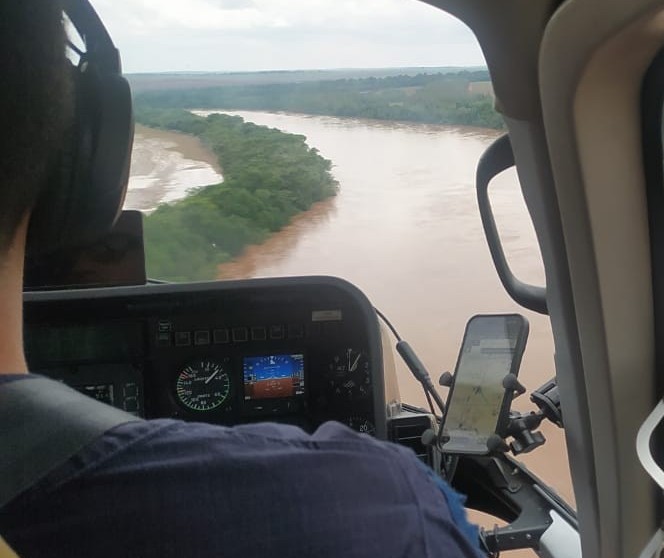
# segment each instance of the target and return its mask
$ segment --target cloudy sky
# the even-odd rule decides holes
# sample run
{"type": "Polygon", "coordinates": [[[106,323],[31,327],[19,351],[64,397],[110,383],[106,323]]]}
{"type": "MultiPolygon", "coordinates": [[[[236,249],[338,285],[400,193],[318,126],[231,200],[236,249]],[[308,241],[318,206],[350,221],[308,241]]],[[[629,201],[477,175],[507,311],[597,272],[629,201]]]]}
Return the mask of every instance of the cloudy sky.
{"type": "Polygon", "coordinates": [[[192,71],[229,71],[291,69],[426,66],[463,66],[484,65],[484,60],[474,37],[465,25],[439,10],[416,0],[91,0],[121,51],[125,72],[192,71]]]}

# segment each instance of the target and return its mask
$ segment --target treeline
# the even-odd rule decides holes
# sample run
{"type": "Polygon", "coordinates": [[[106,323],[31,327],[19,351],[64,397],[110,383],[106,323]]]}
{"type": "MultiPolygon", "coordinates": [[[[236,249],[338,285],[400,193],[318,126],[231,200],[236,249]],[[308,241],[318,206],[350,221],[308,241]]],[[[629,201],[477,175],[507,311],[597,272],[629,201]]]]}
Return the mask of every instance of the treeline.
{"type": "Polygon", "coordinates": [[[488,71],[464,71],[450,73],[407,75],[378,78],[344,79],[314,82],[255,85],[234,85],[196,89],[179,89],[144,92],[136,95],[136,103],[157,107],[283,111],[334,116],[462,125],[496,128],[505,127],[502,118],[494,109],[492,96],[471,93],[471,84],[490,81],[488,71]]]}
{"type": "Polygon", "coordinates": [[[161,205],[144,220],[147,271],[150,277],[174,281],[209,279],[215,278],[217,265],[235,256],[248,244],[261,242],[269,233],[280,229],[296,214],[309,208],[313,203],[335,195],[338,185],[330,173],[331,162],[306,145],[304,136],[290,134],[245,122],[239,117],[216,114],[203,118],[183,110],[150,108],[138,105],[136,109],[136,121],[151,127],[175,130],[199,136],[217,155],[225,179],[222,183],[201,188],[179,201],[161,205]]]}

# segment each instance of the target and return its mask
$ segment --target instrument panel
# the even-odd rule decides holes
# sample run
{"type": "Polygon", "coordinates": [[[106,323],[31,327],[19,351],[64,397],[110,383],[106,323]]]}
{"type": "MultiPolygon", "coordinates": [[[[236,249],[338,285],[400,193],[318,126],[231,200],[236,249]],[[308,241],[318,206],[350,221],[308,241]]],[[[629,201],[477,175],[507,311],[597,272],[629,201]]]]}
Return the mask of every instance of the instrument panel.
{"type": "Polygon", "coordinates": [[[360,431],[382,437],[386,435],[382,353],[378,324],[371,304],[359,290],[343,280],[325,277],[256,280],[25,293],[25,352],[31,370],[65,382],[86,394],[148,419],[169,417],[228,425],[267,420],[291,423],[310,431],[327,420],[338,420],[360,431]]]}

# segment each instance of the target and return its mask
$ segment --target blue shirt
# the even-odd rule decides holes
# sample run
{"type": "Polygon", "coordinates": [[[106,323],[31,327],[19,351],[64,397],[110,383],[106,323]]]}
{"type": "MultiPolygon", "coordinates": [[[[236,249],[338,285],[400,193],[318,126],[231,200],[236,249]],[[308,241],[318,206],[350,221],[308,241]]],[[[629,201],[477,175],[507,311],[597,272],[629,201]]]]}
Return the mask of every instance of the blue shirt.
{"type": "Polygon", "coordinates": [[[410,450],[361,435],[337,423],[325,423],[312,436],[295,427],[265,423],[231,428],[170,420],[132,422],[114,428],[0,511],[0,533],[22,558],[35,556],[102,557],[182,557],[215,556],[246,558],[276,556],[281,558],[374,557],[478,557],[477,546],[455,494],[435,479],[410,450]]]}

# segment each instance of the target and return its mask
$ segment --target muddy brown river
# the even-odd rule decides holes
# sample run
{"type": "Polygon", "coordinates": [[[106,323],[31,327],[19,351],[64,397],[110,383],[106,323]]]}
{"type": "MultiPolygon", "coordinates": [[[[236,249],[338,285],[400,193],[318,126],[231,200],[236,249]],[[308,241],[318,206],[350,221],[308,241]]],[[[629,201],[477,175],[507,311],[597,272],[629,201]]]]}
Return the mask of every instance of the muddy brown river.
{"type": "MultiPolygon", "coordinates": [[[[553,343],[548,319],[519,308],[505,293],[494,270],[483,235],[473,185],[476,164],[482,152],[498,134],[491,130],[256,112],[234,112],[249,121],[307,136],[307,143],[333,162],[333,173],[340,185],[338,196],[313,207],[260,246],[251,246],[237,260],[219,267],[219,278],[232,278],[324,274],[345,278],[360,287],[375,305],[389,317],[404,339],[408,340],[436,379],[442,371],[453,370],[467,318],[477,313],[519,311],[530,320],[530,335],[519,378],[532,390],[553,376],[553,343]]],[[[185,195],[187,188],[221,180],[212,157],[192,138],[141,128],[136,143],[143,162],[132,170],[131,188],[142,209],[150,209],[160,201],[185,195]],[[170,171],[158,161],[171,157],[170,171]],[[187,168],[201,171],[187,174],[187,168]]],[[[514,174],[505,174],[492,187],[492,199],[508,257],[515,272],[527,281],[543,284],[544,274],[535,238],[514,174]]],[[[572,503],[573,499],[562,431],[545,424],[546,445],[523,459],[530,468],[572,503]]],[[[425,404],[421,390],[404,367],[398,369],[402,400],[420,405],[425,404]]],[[[532,407],[524,394],[514,405],[524,410],[532,407]]]]}

